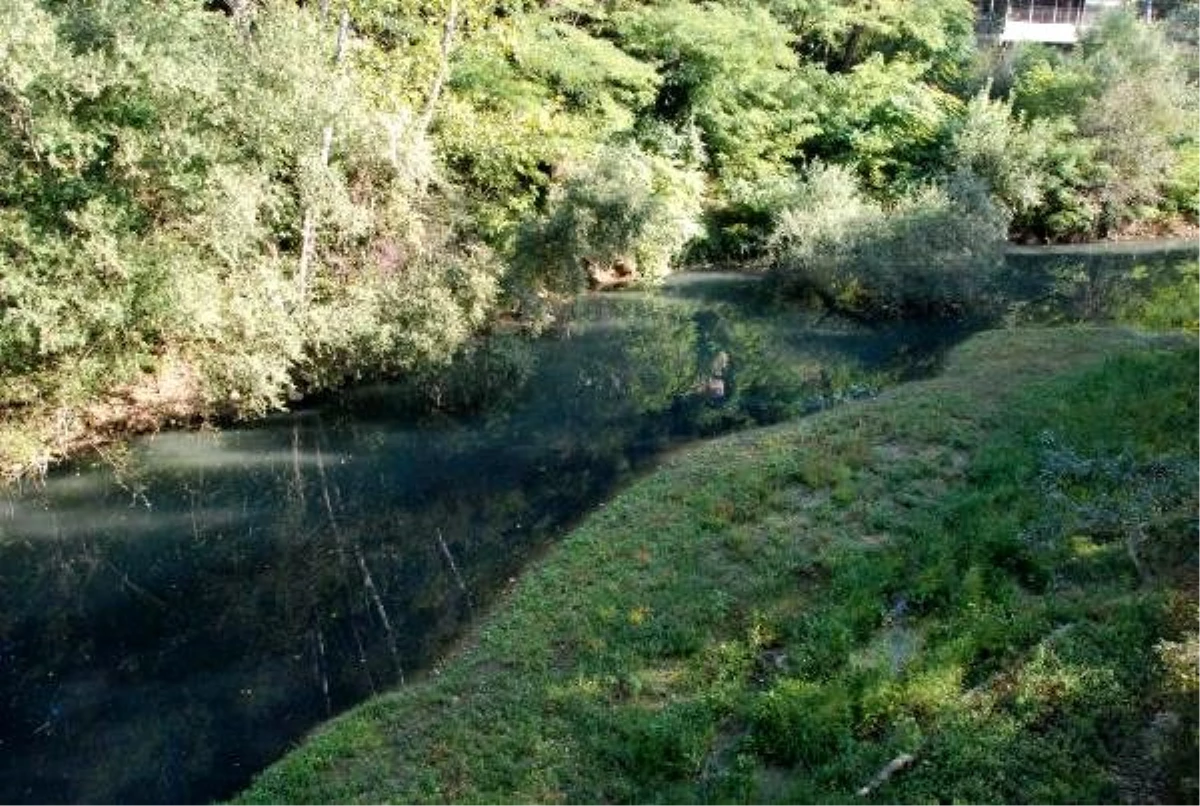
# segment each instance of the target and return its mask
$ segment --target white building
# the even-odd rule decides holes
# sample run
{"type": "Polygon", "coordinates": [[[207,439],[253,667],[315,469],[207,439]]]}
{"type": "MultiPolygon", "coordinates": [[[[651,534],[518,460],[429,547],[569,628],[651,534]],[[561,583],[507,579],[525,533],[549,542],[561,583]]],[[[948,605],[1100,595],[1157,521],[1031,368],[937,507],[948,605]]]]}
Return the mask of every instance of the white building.
{"type": "Polygon", "coordinates": [[[1124,6],[1124,0],[979,0],[978,9],[981,31],[1003,42],[1018,42],[1029,41],[1060,44],[1072,44],[1078,41],[1082,33],[1103,13],[1124,6]]]}

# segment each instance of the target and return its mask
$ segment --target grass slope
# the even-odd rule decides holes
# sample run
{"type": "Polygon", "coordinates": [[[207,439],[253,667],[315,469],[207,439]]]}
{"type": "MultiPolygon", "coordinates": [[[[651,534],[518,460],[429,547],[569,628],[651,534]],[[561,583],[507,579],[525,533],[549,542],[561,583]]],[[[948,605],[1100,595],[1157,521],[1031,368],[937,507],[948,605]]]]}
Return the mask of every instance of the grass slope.
{"type": "Polygon", "coordinates": [[[447,664],[419,682],[368,702],[325,726],[256,780],[243,802],[966,801],[1196,801],[1196,556],[1197,356],[1194,347],[1119,330],[991,331],[956,349],[941,377],[811,418],[721,439],[679,453],[596,512],[518,583],[447,664]],[[863,795],[855,794],[895,759],[896,772],[863,795]]]}

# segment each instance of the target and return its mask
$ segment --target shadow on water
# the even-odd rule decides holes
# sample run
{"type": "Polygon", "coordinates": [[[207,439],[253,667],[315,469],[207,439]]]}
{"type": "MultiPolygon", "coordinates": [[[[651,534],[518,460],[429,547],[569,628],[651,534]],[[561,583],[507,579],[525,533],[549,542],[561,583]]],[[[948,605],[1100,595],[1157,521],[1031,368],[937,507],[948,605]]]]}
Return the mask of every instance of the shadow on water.
{"type": "Polygon", "coordinates": [[[967,335],[965,328],[912,325],[873,329],[780,304],[752,280],[727,276],[681,277],[658,293],[585,296],[548,336],[533,342],[499,335],[477,346],[451,373],[422,383],[363,386],[294,413],[219,432],[172,432],[137,441],[117,465],[81,462],[52,473],[43,487],[0,499],[0,800],[7,802],[200,802],[229,796],[319,721],[375,693],[422,673],[527,562],[627,479],[679,443],[815,411],[933,370],[948,347],[967,335]]]}

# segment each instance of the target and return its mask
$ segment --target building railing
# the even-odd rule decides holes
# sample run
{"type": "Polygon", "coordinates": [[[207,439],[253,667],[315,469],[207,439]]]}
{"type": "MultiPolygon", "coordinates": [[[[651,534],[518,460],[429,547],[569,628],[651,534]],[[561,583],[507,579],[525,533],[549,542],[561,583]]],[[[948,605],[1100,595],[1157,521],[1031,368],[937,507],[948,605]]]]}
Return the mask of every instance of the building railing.
{"type": "Polygon", "coordinates": [[[1082,4],[1054,3],[1031,3],[1027,4],[1013,3],[1009,5],[1006,17],[1009,21],[1019,22],[1049,24],[1082,24],[1085,11],[1082,4]]]}
{"type": "Polygon", "coordinates": [[[1077,0],[977,0],[976,31],[982,35],[1003,36],[1009,25],[1023,29],[1027,25],[1072,26],[1079,32],[1091,27],[1101,15],[1113,7],[1112,3],[1094,3],[1077,0]]]}

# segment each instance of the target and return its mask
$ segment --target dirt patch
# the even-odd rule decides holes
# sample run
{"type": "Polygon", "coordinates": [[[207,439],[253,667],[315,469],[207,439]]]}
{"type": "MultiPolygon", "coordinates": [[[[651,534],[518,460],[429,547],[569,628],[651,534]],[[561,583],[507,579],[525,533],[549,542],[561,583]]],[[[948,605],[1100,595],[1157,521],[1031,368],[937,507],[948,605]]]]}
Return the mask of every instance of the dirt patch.
{"type": "Polygon", "coordinates": [[[84,405],[62,405],[23,418],[18,414],[7,423],[13,431],[24,432],[39,443],[38,449],[25,455],[0,455],[0,478],[9,483],[44,474],[53,463],[103,447],[128,436],[157,431],[163,427],[194,424],[214,414],[204,399],[199,375],[193,367],[181,358],[169,356],[162,360],[156,371],[144,374],[136,381],[117,386],[97,401],[84,405]]]}
{"type": "Polygon", "coordinates": [[[169,359],[164,361],[157,372],[147,374],[137,382],[120,386],[102,400],[84,408],[81,418],[84,426],[91,430],[101,432],[117,429],[137,433],[159,429],[164,424],[173,424],[191,421],[203,412],[204,402],[199,375],[191,365],[179,359],[169,359]]]}
{"type": "Polygon", "coordinates": [[[1177,218],[1164,221],[1144,221],[1131,223],[1109,236],[1108,240],[1122,242],[1160,241],[1166,239],[1190,240],[1194,243],[1200,234],[1200,226],[1186,220],[1177,218]]]}

